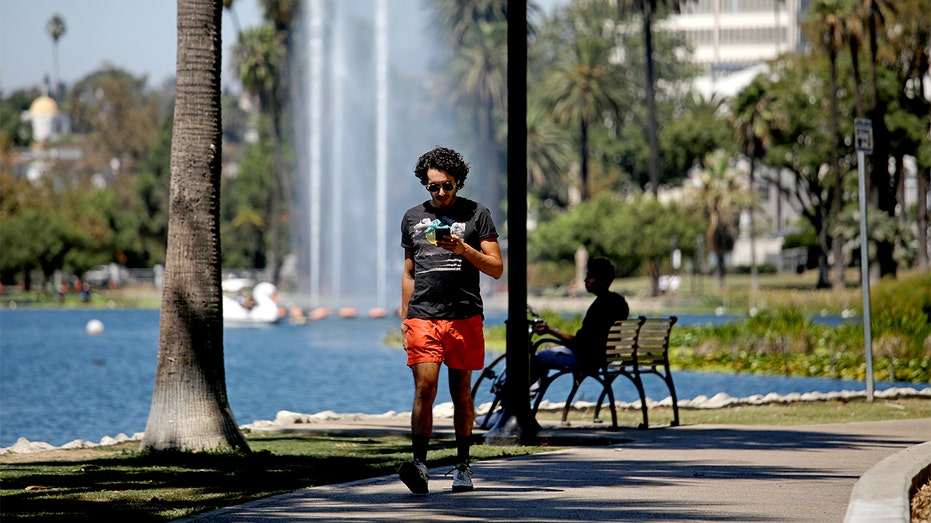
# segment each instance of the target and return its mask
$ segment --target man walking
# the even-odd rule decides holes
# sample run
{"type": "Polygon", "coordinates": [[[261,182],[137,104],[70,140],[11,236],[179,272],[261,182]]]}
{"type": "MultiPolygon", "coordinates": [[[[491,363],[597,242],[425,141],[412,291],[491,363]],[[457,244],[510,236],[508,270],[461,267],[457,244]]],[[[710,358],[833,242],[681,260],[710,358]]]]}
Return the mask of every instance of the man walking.
{"type": "Polygon", "coordinates": [[[402,336],[407,354],[407,364],[412,370],[415,388],[411,418],[413,460],[402,463],[399,472],[400,478],[413,493],[428,493],[427,449],[433,426],[433,406],[436,395],[441,364],[447,365],[450,391],[454,406],[454,422],[458,460],[452,487],[454,492],[471,491],[473,487],[469,462],[475,408],[471,396],[471,372],[484,367],[483,306],[480,290],[480,272],[497,279],[503,274],[503,264],[495,226],[489,210],[481,204],[458,196],[470,169],[458,152],[439,146],[419,158],[413,172],[431,195],[430,199],[406,211],[401,224],[402,246],[405,252],[401,300],[402,336]]]}

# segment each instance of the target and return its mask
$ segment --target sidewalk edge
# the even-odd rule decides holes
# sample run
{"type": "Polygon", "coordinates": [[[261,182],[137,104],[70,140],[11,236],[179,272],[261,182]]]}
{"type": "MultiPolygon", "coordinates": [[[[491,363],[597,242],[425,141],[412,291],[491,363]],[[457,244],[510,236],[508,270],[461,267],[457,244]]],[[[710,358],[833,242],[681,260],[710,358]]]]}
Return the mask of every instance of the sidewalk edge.
{"type": "Polygon", "coordinates": [[[931,441],[913,446],[889,456],[875,465],[860,477],[853,487],[845,518],[843,523],[909,523],[911,519],[910,495],[914,489],[920,487],[931,474],[931,441]]]}

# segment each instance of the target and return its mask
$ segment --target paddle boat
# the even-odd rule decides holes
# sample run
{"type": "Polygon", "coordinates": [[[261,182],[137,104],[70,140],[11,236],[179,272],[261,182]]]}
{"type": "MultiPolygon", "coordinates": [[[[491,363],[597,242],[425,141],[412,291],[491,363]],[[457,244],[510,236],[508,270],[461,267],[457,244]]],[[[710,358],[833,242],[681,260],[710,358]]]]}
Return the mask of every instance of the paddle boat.
{"type": "Polygon", "coordinates": [[[222,281],[223,295],[223,317],[225,326],[255,326],[272,325],[278,323],[283,316],[282,310],[277,301],[277,287],[270,282],[262,282],[253,285],[252,280],[241,278],[234,278],[222,281]]]}

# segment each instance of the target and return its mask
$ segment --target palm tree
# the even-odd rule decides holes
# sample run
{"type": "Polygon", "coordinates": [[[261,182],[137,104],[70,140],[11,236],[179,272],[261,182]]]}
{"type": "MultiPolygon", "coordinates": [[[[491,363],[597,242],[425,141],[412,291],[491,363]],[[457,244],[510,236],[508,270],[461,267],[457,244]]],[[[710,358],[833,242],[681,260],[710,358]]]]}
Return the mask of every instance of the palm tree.
{"type": "Polygon", "coordinates": [[[856,114],[857,118],[863,118],[863,110],[862,93],[860,69],[860,48],[863,42],[863,37],[864,29],[860,11],[856,9],[855,4],[847,4],[841,15],[843,16],[842,20],[844,35],[849,47],[851,58],[854,87],[856,114]]]}
{"type": "Polygon", "coordinates": [[[569,138],[563,129],[553,124],[549,117],[550,113],[539,103],[530,98],[527,105],[527,146],[528,168],[528,187],[535,187],[534,192],[538,194],[564,188],[567,181],[563,175],[568,169],[572,152],[569,138]]]}
{"type": "MultiPolygon", "coordinates": [[[[756,168],[770,146],[772,137],[768,122],[772,120],[774,116],[768,106],[770,100],[761,84],[755,82],[748,86],[745,90],[738,94],[732,102],[733,114],[731,118],[736,141],[750,162],[749,173],[749,189],[752,194],[755,189],[755,174],[756,168]]],[[[755,214],[752,208],[749,215],[751,269],[751,288],[756,291],[759,287],[755,243],[755,214]]]]}
{"type": "Polygon", "coordinates": [[[576,34],[574,53],[558,64],[547,80],[545,91],[553,101],[553,115],[556,122],[562,125],[574,124],[578,126],[580,171],[579,188],[581,201],[586,201],[590,196],[588,179],[589,175],[589,131],[591,126],[600,120],[605,112],[616,114],[621,110],[618,86],[622,83],[617,72],[608,60],[611,49],[609,41],[596,35],[584,34],[576,34]]]}
{"type": "Polygon", "coordinates": [[[745,179],[731,165],[731,160],[723,151],[708,155],[704,163],[705,167],[699,174],[695,184],[685,187],[690,197],[685,199],[693,208],[697,206],[707,221],[705,240],[707,247],[715,254],[717,273],[717,288],[722,289],[724,285],[725,271],[725,256],[733,249],[739,217],[741,211],[752,207],[753,201],[745,179]]]}
{"type": "MultiPolygon", "coordinates": [[[[602,35],[605,17],[597,4],[590,11],[570,10],[571,30],[570,51],[559,56],[555,66],[544,81],[543,88],[547,104],[551,106],[554,122],[564,126],[578,125],[579,168],[578,173],[578,201],[569,200],[569,206],[587,201],[591,195],[589,180],[589,164],[590,130],[608,114],[613,116],[621,113],[621,92],[619,87],[624,84],[618,69],[609,59],[613,49],[613,40],[602,35]]],[[[588,255],[585,245],[580,245],[575,256],[576,287],[582,290],[588,255]]]]}
{"type": "Polygon", "coordinates": [[[270,271],[269,279],[275,284],[279,285],[287,233],[285,225],[289,211],[288,199],[291,194],[291,181],[286,159],[286,137],[284,131],[287,116],[286,105],[293,76],[289,64],[294,50],[289,38],[293,25],[297,19],[300,0],[260,0],[267,24],[244,32],[240,31],[232,6],[233,0],[223,0],[224,5],[231,13],[237,31],[238,41],[234,49],[233,68],[237,71],[245,89],[259,100],[259,107],[262,112],[262,126],[272,145],[271,189],[268,196],[267,259],[267,266],[270,271]]]}
{"type": "Polygon", "coordinates": [[[223,330],[219,219],[219,193],[222,139],[220,77],[222,68],[220,39],[222,4],[219,0],[179,0],[178,5],[178,51],[174,121],[171,151],[170,205],[164,288],[162,298],[157,368],[151,408],[141,448],[148,451],[250,450],[239,428],[229,406],[226,390],[223,351],[223,330]]]}
{"type": "Polygon", "coordinates": [[[234,30],[238,40],[241,34],[241,30],[237,15],[233,7],[234,0],[222,0],[224,9],[230,13],[234,30]]]}
{"type": "MultiPolygon", "coordinates": [[[[816,42],[828,53],[830,70],[830,133],[832,148],[831,171],[834,182],[831,213],[835,222],[839,221],[843,201],[842,188],[843,173],[840,168],[840,158],[837,83],[837,59],[844,40],[842,16],[848,0],[817,0],[810,6],[810,18],[803,26],[811,41],[816,42]]],[[[821,238],[824,245],[831,244],[834,256],[835,272],[833,288],[843,288],[845,284],[844,279],[844,269],[842,245],[840,241],[827,242],[827,238],[821,238]]],[[[827,228],[823,228],[819,234],[827,235],[827,228]]]]}
{"type": "Polygon", "coordinates": [[[872,107],[875,109],[880,103],[877,80],[877,70],[879,66],[879,52],[878,48],[879,32],[884,25],[888,16],[895,13],[896,2],[893,0],[862,0],[862,9],[860,14],[865,17],[867,24],[867,32],[870,54],[870,78],[872,101],[872,107]]]}
{"type": "Polygon", "coordinates": [[[277,30],[271,23],[266,24],[239,34],[239,41],[234,48],[233,67],[238,71],[240,79],[246,91],[257,97],[262,114],[263,128],[272,145],[272,157],[271,190],[268,196],[268,265],[271,270],[270,279],[275,285],[279,284],[283,252],[281,228],[281,214],[285,207],[284,196],[290,194],[288,179],[283,165],[282,126],[282,116],[285,96],[284,87],[287,75],[287,48],[283,32],[277,30]]]}
{"type": "Polygon", "coordinates": [[[476,197],[490,207],[499,221],[500,217],[500,175],[504,170],[499,152],[504,150],[503,141],[504,117],[507,113],[507,25],[508,0],[438,0],[428,4],[431,9],[433,22],[439,37],[445,41],[450,51],[450,67],[447,73],[451,104],[462,110],[474,130],[476,154],[475,167],[477,171],[491,173],[494,182],[474,187],[478,191],[476,197]]]}
{"type": "MultiPolygon", "coordinates": [[[[889,134],[885,123],[886,103],[879,93],[877,74],[879,66],[879,32],[885,24],[887,17],[895,13],[896,2],[892,0],[863,0],[863,13],[866,17],[870,56],[870,74],[871,106],[868,113],[873,125],[874,149],[871,158],[872,169],[870,175],[870,199],[878,209],[894,216],[896,204],[894,192],[889,189],[891,179],[888,168],[889,148],[889,134]]],[[[877,260],[880,277],[896,273],[896,263],[893,257],[894,244],[888,240],[877,244],[877,260]]]]}
{"type": "Polygon", "coordinates": [[[53,76],[51,89],[49,95],[55,97],[60,97],[60,93],[58,92],[60,79],[59,75],[58,44],[59,40],[65,33],[67,29],[65,21],[60,14],[55,13],[47,23],[46,29],[53,41],[53,76]]]}
{"type": "Polygon", "coordinates": [[[473,117],[478,155],[476,163],[480,169],[494,174],[493,182],[477,189],[485,191],[481,198],[490,205],[497,216],[499,207],[498,174],[503,171],[496,160],[498,148],[496,125],[500,120],[495,113],[507,114],[507,23],[479,21],[469,25],[462,37],[459,48],[450,66],[449,77],[453,88],[450,94],[450,102],[455,106],[468,107],[473,117]]]}
{"type": "Polygon", "coordinates": [[[657,194],[659,182],[659,153],[657,112],[655,96],[655,80],[653,52],[653,36],[652,32],[653,20],[659,5],[666,4],[678,12],[681,0],[617,0],[618,18],[621,20],[625,19],[626,11],[633,9],[639,12],[642,17],[642,28],[645,47],[646,99],[648,114],[649,172],[651,188],[654,198],[657,194]]]}
{"type": "Polygon", "coordinates": [[[479,22],[494,23],[507,21],[507,0],[473,0],[469,1],[455,0],[439,0],[432,3],[434,25],[437,29],[440,36],[445,39],[451,49],[455,49],[463,45],[474,25],[479,22]]]}

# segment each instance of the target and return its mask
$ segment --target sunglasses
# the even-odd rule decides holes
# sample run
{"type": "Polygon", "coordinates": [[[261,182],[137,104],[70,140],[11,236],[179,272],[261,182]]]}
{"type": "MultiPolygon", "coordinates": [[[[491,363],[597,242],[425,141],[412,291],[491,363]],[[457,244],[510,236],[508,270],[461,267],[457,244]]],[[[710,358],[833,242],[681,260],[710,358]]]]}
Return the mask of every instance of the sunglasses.
{"type": "Polygon", "coordinates": [[[433,183],[428,184],[426,188],[431,193],[438,193],[442,187],[442,189],[447,192],[451,192],[457,187],[451,182],[446,181],[441,184],[433,183]]]}

